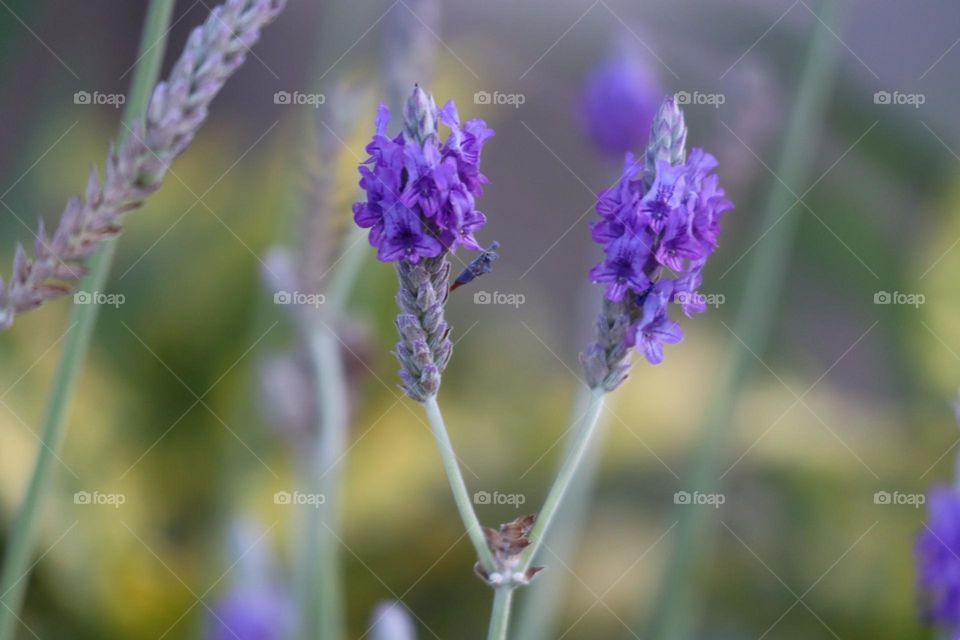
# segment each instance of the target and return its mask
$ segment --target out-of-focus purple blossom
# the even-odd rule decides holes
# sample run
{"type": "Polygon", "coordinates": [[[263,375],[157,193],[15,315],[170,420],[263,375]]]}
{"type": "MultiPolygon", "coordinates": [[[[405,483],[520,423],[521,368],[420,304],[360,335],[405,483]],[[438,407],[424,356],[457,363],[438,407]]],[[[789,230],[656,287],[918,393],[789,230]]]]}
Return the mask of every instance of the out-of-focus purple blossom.
{"type": "Polygon", "coordinates": [[[581,100],[580,117],[584,129],[591,141],[602,153],[618,157],[629,151],[641,148],[646,144],[652,121],[657,111],[662,94],[662,90],[655,74],[642,60],[639,55],[625,46],[619,46],[609,57],[591,70],[586,80],[581,100]]]}
{"type": "Polygon", "coordinates": [[[233,557],[239,558],[232,569],[233,585],[213,606],[208,621],[206,635],[207,640],[288,640],[297,630],[297,611],[291,594],[276,577],[273,565],[273,556],[269,551],[261,528],[251,521],[239,521],[233,525],[228,546],[233,557]]]}
{"type": "Polygon", "coordinates": [[[927,521],[916,542],[916,551],[918,566],[918,586],[922,594],[925,612],[929,622],[942,628],[954,637],[960,636],[960,491],[954,488],[940,486],[932,489],[927,497],[927,521]]]}
{"type": "Polygon", "coordinates": [[[439,110],[431,96],[417,85],[404,108],[404,129],[392,139],[387,133],[390,121],[390,110],[381,104],[376,123],[376,133],[367,149],[370,156],[360,167],[360,185],[367,199],[354,205],[354,220],[361,227],[370,229],[369,241],[377,248],[380,261],[416,264],[422,259],[438,257],[461,246],[477,251],[482,250],[474,235],[486,222],[485,216],[476,209],[476,200],[483,195],[482,187],[487,181],[480,171],[482,145],[495,133],[481,120],[471,120],[461,126],[459,115],[452,101],[439,110]],[[442,142],[438,128],[441,124],[449,130],[448,138],[442,142]]]}
{"type": "Polygon", "coordinates": [[[207,636],[208,640],[285,640],[289,637],[294,626],[296,614],[292,599],[286,592],[274,585],[260,585],[256,587],[244,587],[233,590],[220,600],[213,608],[207,636]]]}
{"type": "Polygon", "coordinates": [[[600,194],[596,208],[600,219],[592,225],[592,237],[605,251],[605,259],[590,272],[592,281],[606,284],[606,299],[614,304],[606,304],[600,320],[600,337],[584,356],[590,384],[612,390],[625,378],[623,342],[641,351],[650,363],[659,364],[663,359],[663,345],[681,342],[683,335],[679,325],[669,318],[669,303],[678,303],[688,316],[705,311],[706,306],[697,290],[702,282],[701,272],[708,258],[717,247],[722,218],[732,207],[713,172],[717,165],[715,157],[696,148],[686,157],[685,149],[686,129],[681,111],[671,97],[664,101],[653,124],[650,141],[642,161],[627,153],[623,174],[618,184],[600,194]]]}

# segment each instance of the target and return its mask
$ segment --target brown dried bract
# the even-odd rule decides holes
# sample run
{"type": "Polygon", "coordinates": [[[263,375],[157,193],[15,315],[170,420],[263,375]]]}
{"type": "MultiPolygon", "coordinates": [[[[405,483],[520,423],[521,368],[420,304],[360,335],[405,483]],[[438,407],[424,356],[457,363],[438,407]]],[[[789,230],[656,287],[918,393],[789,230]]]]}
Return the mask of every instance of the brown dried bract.
{"type": "Polygon", "coordinates": [[[475,570],[479,577],[492,586],[499,586],[505,583],[511,583],[515,585],[525,585],[545,567],[532,567],[522,574],[515,571],[523,552],[531,543],[529,536],[536,519],[534,515],[525,515],[507,523],[502,524],[498,529],[484,528],[484,532],[487,543],[494,556],[496,571],[489,574],[479,563],[475,566],[475,570]]]}

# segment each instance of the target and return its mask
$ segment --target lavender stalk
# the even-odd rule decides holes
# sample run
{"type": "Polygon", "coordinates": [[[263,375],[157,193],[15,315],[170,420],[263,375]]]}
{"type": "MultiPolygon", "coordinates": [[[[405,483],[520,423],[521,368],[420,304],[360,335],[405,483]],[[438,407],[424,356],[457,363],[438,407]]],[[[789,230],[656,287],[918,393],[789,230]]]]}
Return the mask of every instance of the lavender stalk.
{"type": "MultiPolygon", "coordinates": [[[[27,492],[14,520],[5,551],[0,582],[0,639],[11,640],[15,635],[18,615],[21,609],[29,580],[28,564],[33,554],[36,542],[39,513],[51,479],[53,461],[64,435],[64,417],[67,401],[95,322],[97,305],[74,306],[74,331],[68,337],[43,425],[42,443],[33,470],[27,492]]],[[[158,78],[166,43],[166,34],[173,10],[173,0],[152,0],[147,13],[140,44],[140,57],[132,78],[130,96],[124,115],[124,121],[131,121],[139,117],[145,107],[150,91],[158,78]]],[[[0,283],[0,308],[4,308],[3,287],[0,283]]],[[[106,254],[112,253],[112,246],[108,246],[106,254]]],[[[95,273],[106,270],[95,267],[95,273]]],[[[121,136],[126,137],[125,131],[121,131],[121,136]]]]}
{"type": "Polygon", "coordinates": [[[486,180],[479,168],[483,143],[494,134],[482,120],[470,120],[461,126],[459,115],[452,101],[439,110],[430,95],[417,85],[403,107],[403,132],[391,138],[387,133],[391,111],[382,104],[378,114],[375,136],[367,148],[370,158],[359,167],[361,188],[366,192],[366,199],[354,205],[354,220],[360,228],[370,228],[370,244],[377,248],[379,261],[395,263],[399,282],[397,327],[400,338],[396,350],[404,393],[424,405],[460,516],[478,555],[480,570],[488,575],[496,574],[498,568],[476,515],[436,399],[442,374],[452,355],[451,331],[443,313],[450,286],[450,266],[447,258],[459,247],[482,252],[474,233],[483,227],[487,218],[475,208],[486,180]],[[451,131],[445,142],[440,136],[441,125],[451,131]]]}
{"type": "Polygon", "coordinates": [[[349,393],[341,343],[335,331],[340,323],[365,253],[352,247],[358,239],[352,230],[344,235],[338,217],[332,214],[340,207],[333,195],[333,169],[342,152],[341,143],[334,132],[347,130],[355,124],[352,116],[363,96],[339,82],[330,94],[338,109],[333,116],[333,133],[325,127],[319,131],[316,157],[329,160],[314,175],[310,207],[301,224],[302,245],[299,251],[297,268],[290,267],[290,290],[325,297],[321,308],[293,307],[300,330],[300,343],[308,355],[310,364],[309,380],[303,385],[311,389],[314,422],[303,447],[307,453],[300,466],[301,482],[313,492],[325,496],[318,508],[306,511],[299,561],[305,567],[298,585],[303,637],[338,639],[345,637],[346,631],[340,552],[342,463],[347,447],[349,427],[349,393]],[[337,251],[347,251],[334,261],[337,251]]]}
{"type": "Polygon", "coordinates": [[[591,395],[583,416],[570,428],[573,435],[564,460],[530,535],[531,542],[524,552],[516,568],[521,576],[530,570],[549,529],[563,505],[596,432],[606,395],[623,383],[629,373],[632,350],[637,349],[654,365],[664,361],[663,344],[676,344],[684,338],[680,325],[669,317],[669,305],[677,304],[688,317],[706,310],[703,297],[698,294],[703,266],[718,245],[721,219],[732,207],[712,170],[718,165],[713,156],[695,148],[687,159],[685,144],[687,132],[682,112],[673,98],[665,99],[654,121],[643,165],[628,153],[620,182],[600,195],[596,208],[601,220],[592,224],[592,238],[604,247],[606,259],[589,273],[593,281],[607,284],[603,305],[597,324],[598,337],[581,358],[591,395]]]}
{"type": "Polygon", "coordinates": [[[52,236],[48,238],[42,223],[38,227],[34,258],[30,259],[21,245],[17,246],[13,274],[7,286],[0,280],[0,329],[9,328],[16,316],[69,293],[74,283],[86,275],[85,261],[101,250],[102,243],[119,235],[124,216],[141,206],[146,198],[159,188],[172,161],[184,151],[207,116],[210,103],[230,76],[244,61],[246,53],[259,37],[260,30],[280,12],[286,0],[230,0],[213,10],[204,25],[195,29],[168,80],[157,85],[149,102],[144,120],[127,127],[129,135],[122,135],[118,144],[110,149],[103,181],[92,167],[84,196],[69,201],[52,236]]]}
{"type": "MultiPolygon", "coordinates": [[[[168,82],[159,84],[149,96],[159,74],[173,5],[172,0],[152,0],[148,11],[129,100],[119,138],[119,151],[111,152],[103,185],[92,171],[85,200],[71,200],[51,242],[41,226],[34,261],[20,248],[9,287],[0,284],[0,329],[8,327],[17,314],[68,292],[68,286],[84,273],[82,262],[92,255],[85,284],[92,290],[103,289],[115,247],[110,239],[118,233],[121,218],[157,188],[168,163],[187,146],[206,115],[208,105],[229,75],[243,62],[244,50],[255,42],[262,27],[280,12],[284,0],[231,0],[214,11],[205,25],[194,31],[168,82]],[[136,124],[147,109],[145,123],[136,124]]],[[[28,566],[36,541],[38,516],[49,484],[54,460],[64,434],[66,410],[96,322],[98,305],[75,306],[72,315],[74,328],[67,337],[42,428],[42,442],[25,497],[15,519],[6,550],[0,582],[0,640],[11,640],[28,581],[28,566]]]]}

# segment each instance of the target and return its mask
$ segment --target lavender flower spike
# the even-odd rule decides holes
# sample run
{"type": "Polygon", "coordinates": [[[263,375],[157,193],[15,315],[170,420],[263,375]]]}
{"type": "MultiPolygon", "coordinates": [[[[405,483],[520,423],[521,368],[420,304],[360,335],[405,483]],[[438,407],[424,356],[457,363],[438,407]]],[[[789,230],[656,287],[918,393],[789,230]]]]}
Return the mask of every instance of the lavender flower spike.
{"type": "Polygon", "coordinates": [[[687,133],[682,112],[671,97],[664,101],[653,124],[643,166],[628,153],[623,174],[617,185],[601,194],[596,207],[601,219],[592,225],[593,239],[604,247],[606,258],[589,273],[593,281],[606,284],[605,304],[598,320],[598,337],[581,358],[590,387],[609,392],[621,384],[628,374],[631,347],[640,350],[651,364],[659,364],[664,359],[663,344],[678,344],[684,336],[679,325],[667,313],[671,302],[679,305],[688,317],[706,310],[698,290],[702,280],[702,269],[717,246],[722,216],[732,208],[712,171],[718,165],[714,157],[697,148],[686,158],[685,142],[687,133]]]}
{"type": "Polygon", "coordinates": [[[439,110],[429,93],[416,85],[403,110],[403,132],[392,138],[387,135],[391,112],[382,104],[377,119],[375,136],[367,148],[370,158],[360,166],[360,185],[366,194],[366,200],[354,204],[354,219],[360,227],[370,229],[369,239],[382,262],[395,262],[400,286],[397,298],[400,309],[396,324],[401,339],[395,349],[401,365],[402,387],[409,397],[421,402],[437,394],[442,373],[451,355],[450,329],[444,317],[450,271],[447,254],[462,246],[475,251],[483,251],[474,234],[485,225],[486,217],[474,207],[487,181],[479,169],[482,146],[494,133],[482,120],[470,120],[462,126],[455,105],[451,102],[439,110]],[[446,140],[441,142],[439,128],[443,124],[450,132],[446,140]]]}
{"type": "Polygon", "coordinates": [[[209,105],[226,81],[244,61],[246,53],[259,37],[261,30],[279,14],[287,0],[228,0],[213,10],[204,24],[194,29],[169,78],[154,89],[144,122],[136,123],[118,149],[111,145],[103,181],[92,168],[84,196],[69,200],[52,238],[48,237],[41,222],[38,229],[34,258],[28,257],[22,246],[17,246],[12,277],[6,286],[0,278],[0,331],[10,326],[16,315],[34,309],[47,301],[68,294],[73,284],[85,275],[84,261],[98,251],[102,242],[119,234],[124,216],[140,206],[149,195],[158,189],[172,161],[184,151],[207,116],[209,105]]]}

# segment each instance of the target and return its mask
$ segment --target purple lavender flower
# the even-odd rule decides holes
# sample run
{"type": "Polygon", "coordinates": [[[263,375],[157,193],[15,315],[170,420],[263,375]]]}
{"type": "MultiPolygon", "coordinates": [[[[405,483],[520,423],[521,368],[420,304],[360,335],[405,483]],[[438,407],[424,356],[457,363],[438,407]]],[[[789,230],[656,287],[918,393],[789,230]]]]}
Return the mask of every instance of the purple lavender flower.
{"type": "MultiPolygon", "coordinates": [[[[366,151],[371,155],[359,168],[366,199],[353,205],[356,225],[370,229],[369,241],[377,250],[380,261],[395,263],[400,286],[397,298],[400,313],[395,321],[400,338],[395,352],[401,365],[400,374],[404,391],[413,399],[422,402],[437,394],[444,369],[453,352],[443,308],[449,293],[450,265],[446,257],[459,247],[483,252],[475,234],[486,224],[486,218],[475,206],[488,179],[479,171],[483,144],[495,133],[481,120],[471,120],[462,125],[453,101],[438,110],[432,96],[416,85],[403,108],[403,131],[391,139],[387,133],[390,120],[389,108],[381,104],[376,122],[376,132],[366,151]],[[446,140],[440,140],[439,125],[450,130],[446,140]]],[[[493,259],[492,250],[482,254],[471,276],[487,270],[493,259]]]]}
{"type": "Polygon", "coordinates": [[[607,259],[590,271],[591,279],[595,282],[608,283],[607,298],[613,301],[622,301],[629,290],[639,294],[649,290],[651,284],[646,274],[646,268],[651,251],[650,247],[652,238],[649,234],[632,234],[626,233],[612,240],[607,246],[607,259]]]}
{"type": "Polygon", "coordinates": [[[599,322],[600,336],[583,357],[590,384],[611,391],[625,378],[627,368],[622,363],[628,352],[622,347],[637,347],[653,365],[663,361],[663,344],[677,344],[683,336],[680,326],[668,316],[669,303],[679,303],[687,316],[703,312],[706,307],[697,291],[702,282],[702,268],[717,246],[722,218],[732,207],[713,172],[717,165],[715,157],[695,148],[687,159],[685,152],[686,129],[682,113],[671,97],[662,104],[653,125],[649,143],[642,162],[628,152],[622,176],[617,185],[600,194],[596,208],[600,219],[592,225],[592,237],[605,251],[605,259],[590,272],[592,281],[606,284],[606,303],[599,322]]]}
{"type": "Polygon", "coordinates": [[[916,544],[916,552],[918,563],[918,586],[924,597],[925,612],[929,622],[942,627],[952,634],[960,634],[960,558],[960,492],[952,488],[941,486],[932,489],[928,496],[928,513],[926,525],[918,537],[916,544]]]}
{"type": "Polygon", "coordinates": [[[588,75],[581,100],[580,114],[583,127],[590,139],[601,152],[616,157],[645,145],[652,121],[656,113],[662,92],[655,74],[640,60],[639,56],[621,45],[609,58],[595,67],[588,75]]]}
{"type": "Polygon", "coordinates": [[[666,311],[673,292],[674,284],[671,280],[660,280],[645,297],[643,305],[641,320],[636,326],[633,342],[641,349],[648,361],[652,364],[659,364],[664,360],[663,344],[677,344],[682,340],[683,336],[682,330],[678,323],[671,321],[666,311]]]}
{"type": "Polygon", "coordinates": [[[381,104],[376,123],[376,133],[367,149],[370,156],[359,168],[361,175],[360,185],[366,194],[366,200],[353,205],[354,217],[358,225],[371,230],[369,238],[381,261],[417,263],[424,258],[436,258],[461,246],[477,251],[481,250],[474,234],[485,225],[486,217],[474,208],[487,180],[479,170],[482,145],[495,133],[481,120],[471,120],[462,126],[453,101],[439,110],[431,97],[417,85],[404,110],[404,131],[392,138],[387,135],[391,111],[381,104]],[[443,124],[450,132],[446,140],[441,142],[437,124],[443,124]]]}

